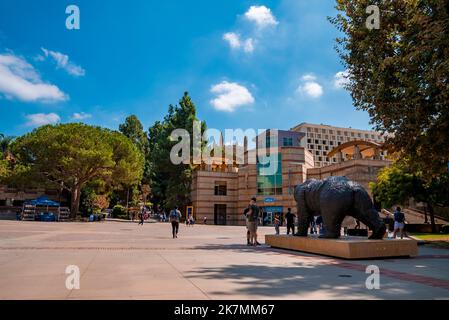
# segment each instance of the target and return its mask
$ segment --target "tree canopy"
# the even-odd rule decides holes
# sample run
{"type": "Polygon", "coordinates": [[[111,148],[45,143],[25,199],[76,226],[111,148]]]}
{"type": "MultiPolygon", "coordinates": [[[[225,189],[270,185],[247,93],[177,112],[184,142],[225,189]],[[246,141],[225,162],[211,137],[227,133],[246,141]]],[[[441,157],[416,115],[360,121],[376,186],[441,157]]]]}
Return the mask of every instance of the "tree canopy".
{"type": "Polygon", "coordinates": [[[413,197],[416,201],[427,203],[427,207],[430,215],[433,231],[435,231],[434,210],[435,206],[445,207],[449,205],[449,173],[444,173],[434,177],[429,182],[425,179],[423,179],[422,172],[410,172],[410,165],[406,164],[410,159],[395,162],[392,166],[384,168],[379,172],[377,181],[369,184],[377,201],[380,201],[384,207],[390,207],[397,204],[406,204],[409,199],[413,197]]]}
{"type": "MultiPolygon", "coordinates": [[[[193,122],[198,120],[196,113],[196,108],[189,95],[185,93],[176,106],[170,105],[168,109],[168,113],[163,120],[155,122],[153,126],[149,128],[149,147],[151,151],[149,155],[151,178],[151,188],[154,201],[159,204],[171,207],[187,205],[190,201],[190,190],[193,166],[186,164],[175,165],[170,161],[170,153],[173,146],[179,142],[170,140],[171,133],[176,129],[186,129],[192,138],[193,134],[193,122]]],[[[201,127],[202,132],[206,131],[206,126],[203,121],[201,127]]]]}
{"type": "Polygon", "coordinates": [[[429,180],[437,174],[446,173],[449,160],[449,24],[449,1],[433,0],[337,0],[337,9],[341,12],[335,17],[329,19],[344,35],[337,39],[337,49],[349,74],[347,88],[351,93],[356,108],[367,111],[376,129],[383,132],[392,134],[387,142],[388,148],[413,159],[410,165],[424,172],[423,178],[429,180]],[[365,26],[368,15],[366,11],[369,5],[377,5],[380,10],[380,28],[371,30],[365,26]]]}
{"type": "Polygon", "coordinates": [[[121,133],[98,127],[77,123],[70,124],[48,125],[39,128],[17,139],[13,145],[13,151],[17,164],[27,168],[30,174],[34,177],[68,190],[71,194],[71,207],[72,215],[76,215],[79,209],[80,193],[82,187],[87,183],[99,179],[111,185],[115,185],[120,183],[133,184],[138,183],[142,176],[144,159],[142,154],[134,144],[121,133]]]}

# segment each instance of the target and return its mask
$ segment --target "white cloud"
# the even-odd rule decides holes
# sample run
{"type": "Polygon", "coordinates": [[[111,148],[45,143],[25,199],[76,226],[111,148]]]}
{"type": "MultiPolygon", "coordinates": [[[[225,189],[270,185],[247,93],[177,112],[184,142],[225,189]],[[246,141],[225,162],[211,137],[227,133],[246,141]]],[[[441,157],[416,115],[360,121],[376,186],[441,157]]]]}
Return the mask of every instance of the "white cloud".
{"type": "Polygon", "coordinates": [[[307,74],[301,77],[303,78],[301,78],[303,81],[312,82],[316,81],[317,77],[312,74],[307,74]]]}
{"type": "Polygon", "coordinates": [[[317,81],[317,77],[312,74],[307,74],[301,77],[302,82],[298,87],[296,91],[301,94],[305,95],[312,98],[318,98],[322,96],[324,92],[323,88],[317,81]]]}
{"type": "Polygon", "coordinates": [[[25,124],[28,126],[36,127],[45,125],[50,124],[55,124],[61,121],[60,116],[55,113],[47,113],[49,114],[42,113],[38,113],[36,114],[31,114],[26,116],[27,120],[29,121],[25,124]]]}
{"type": "Polygon", "coordinates": [[[240,36],[237,34],[232,32],[228,32],[223,35],[223,40],[227,41],[229,44],[231,48],[240,48],[241,44],[240,40],[240,36]]]}
{"type": "Polygon", "coordinates": [[[335,74],[334,79],[334,86],[337,88],[345,88],[345,87],[349,82],[349,78],[348,80],[349,74],[350,73],[346,70],[347,71],[341,71],[335,74]]]}
{"type": "Polygon", "coordinates": [[[62,53],[49,50],[45,49],[46,48],[41,48],[45,55],[45,57],[50,57],[56,62],[57,66],[57,68],[60,68],[64,70],[69,74],[76,77],[84,76],[85,75],[85,71],[82,67],[71,62],[68,55],[62,54],[62,53]]]}
{"type": "Polygon", "coordinates": [[[75,113],[72,115],[72,119],[75,120],[85,120],[93,117],[91,116],[93,115],[83,112],[79,112],[81,113],[75,113]]]}
{"type": "Polygon", "coordinates": [[[232,32],[228,32],[223,35],[223,40],[227,41],[232,49],[243,49],[244,52],[251,53],[254,51],[254,40],[251,38],[244,40],[241,39],[239,34],[232,32]]]}
{"type": "Polygon", "coordinates": [[[264,28],[270,26],[274,26],[278,24],[278,22],[272,13],[270,9],[264,6],[251,6],[245,14],[246,19],[250,21],[255,23],[259,28],[264,28]]]}
{"type": "Polygon", "coordinates": [[[64,101],[68,99],[68,96],[60,90],[57,86],[43,82],[35,68],[22,58],[9,53],[7,54],[0,54],[0,92],[8,98],[11,99],[15,98],[27,102],[49,102],[64,101]]]}
{"type": "Polygon", "coordinates": [[[225,81],[220,83],[215,85],[211,87],[211,92],[218,96],[214,99],[210,101],[210,102],[215,109],[220,111],[233,112],[239,107],[252,104],[256,101],[247,88],[237,83],[233,83],[225,81]]]}

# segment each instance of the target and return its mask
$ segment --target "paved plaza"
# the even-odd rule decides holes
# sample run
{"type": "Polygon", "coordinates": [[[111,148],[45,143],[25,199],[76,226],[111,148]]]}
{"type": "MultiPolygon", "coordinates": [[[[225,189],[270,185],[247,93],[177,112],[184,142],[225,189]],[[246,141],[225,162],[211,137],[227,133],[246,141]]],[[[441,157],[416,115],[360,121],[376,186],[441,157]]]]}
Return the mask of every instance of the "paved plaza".
{"type": "MultiPolygon", "coordinates": [[[[0,299],[222,299],[449,299],[449,250],[420,246],[418,257],[410,259],[396,259],[349,261],[269,248],[265,246],[255,248],[246,246],[246,229],[242,227],[197,225],[193,227],[181,226],[178,239],[171,239],[171,225],[162,223],[147,223],[142,227],[130,222],[78,223],[51,223],[0,221],[0,299]],[[368,265],[378,265],[380,273],[380,290],[367,290],[365,283],[368,276],[365,272],[368,265]],[[77,265],[80,270],[80,289],[67,290],[65,268],[70,265],[77,265]]],[[[260,228],[260,234],[273,233],[274,228],[260,228]]]]}

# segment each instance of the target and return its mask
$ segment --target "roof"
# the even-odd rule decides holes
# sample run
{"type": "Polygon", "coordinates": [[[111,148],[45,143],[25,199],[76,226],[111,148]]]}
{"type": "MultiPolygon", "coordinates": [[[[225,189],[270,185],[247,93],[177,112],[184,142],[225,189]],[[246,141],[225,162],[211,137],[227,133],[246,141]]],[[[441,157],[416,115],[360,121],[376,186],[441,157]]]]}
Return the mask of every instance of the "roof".
{"type": "Polygon", "coordinates": [[[344,154],[354,155],[354,146],[358,146],[363,157],[367,158],[375,156],[375,149],[383,149],[383,144],[362,140],[355,140],[344,143],[330,151],[328,155],[329,158],[334,157],[338,152],[342,152],[344,154]]]}

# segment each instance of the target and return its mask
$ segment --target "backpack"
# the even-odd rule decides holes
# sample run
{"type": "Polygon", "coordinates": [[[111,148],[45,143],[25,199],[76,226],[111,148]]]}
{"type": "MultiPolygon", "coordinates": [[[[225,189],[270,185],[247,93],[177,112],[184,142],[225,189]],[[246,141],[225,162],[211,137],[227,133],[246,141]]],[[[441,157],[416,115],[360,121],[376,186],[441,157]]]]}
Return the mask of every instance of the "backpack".
{"type": "Polygon", "coordinates": [[[178,221],[178,212],[176,210],[172,210],[170,213],[169,217],[170,219],[170,221],[178,221]]]}

